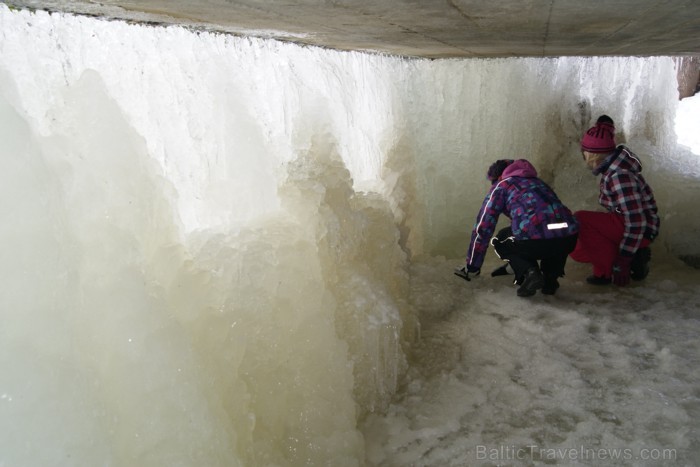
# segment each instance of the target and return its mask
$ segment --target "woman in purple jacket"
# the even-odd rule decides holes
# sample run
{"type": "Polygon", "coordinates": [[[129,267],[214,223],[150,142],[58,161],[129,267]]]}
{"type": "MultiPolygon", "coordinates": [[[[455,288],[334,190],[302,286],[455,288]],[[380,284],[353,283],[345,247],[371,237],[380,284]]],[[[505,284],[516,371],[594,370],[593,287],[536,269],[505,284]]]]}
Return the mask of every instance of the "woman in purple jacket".
{"type": "Polygon", "coordinates": [[[479,274],[489,243],[493,246],[498,256],[509,263],[515,274],[515,283],[521,285],[517,290],[517,296],[526,297],[534,295],[539,288],[543,293],[553,295],[559,287],[558,278],[563,276],[567,257],[577,244],[578,224],[571,212],[559,199],[552,189],[537,177],[536,169],[525,159],[514,160],[497,160],[489,169],[487,176],[492,185],[482,204],[473,229],[465,266],[454,272],[459,276],[470,281],[469,274],[479,274]],[[492,239],[498,219],[502,213],[511,219],[511,226],[502,230],[492,239]]]}

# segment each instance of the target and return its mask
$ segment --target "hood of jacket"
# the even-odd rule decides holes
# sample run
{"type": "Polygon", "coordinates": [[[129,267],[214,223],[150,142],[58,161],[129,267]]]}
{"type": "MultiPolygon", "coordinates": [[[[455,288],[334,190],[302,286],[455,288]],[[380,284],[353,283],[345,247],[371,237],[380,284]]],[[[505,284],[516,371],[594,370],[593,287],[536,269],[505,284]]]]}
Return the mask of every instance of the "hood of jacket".
{"type": "Polygon", "coordinates": [[[606,172],[614,172],[627,171],[637,174],[642,172],[642,166],[639,160],[627,147],[620,145],[615,152],[611,154],[608,158],[595,169],[593,170],[593,174],[596,175],[606,172]]]}
{"type": "Polygon", "coordinates": [[[502,172],[501,179],[513,176],[519,177],[532,178],[537,177],[537,172],[534,166],[528,161],[524,159],[517,159],[502,172]]]}

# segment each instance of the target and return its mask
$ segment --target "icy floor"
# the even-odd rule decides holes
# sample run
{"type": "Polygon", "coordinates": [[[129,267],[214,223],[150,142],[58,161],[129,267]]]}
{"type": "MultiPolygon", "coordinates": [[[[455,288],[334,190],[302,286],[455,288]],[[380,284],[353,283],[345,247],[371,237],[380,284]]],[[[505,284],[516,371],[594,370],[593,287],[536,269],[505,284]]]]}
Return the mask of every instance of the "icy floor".
{"type": "Polygon", "coordinates": [[[584,283],[589,268],[571,261],[557,296],[517,297],[509,276],[492,278],[487,274],[469,283],[450,275],[455,262],[432,258],[413,267],[413,303],[421,311],[422,339],[414,351],[412,365],[403,388],[386,415],[371,415],[363,424],[369,466],[572,465],[700,465],[700,376],[697,370],[700,360],[700,272],[672,261],[661,263],[657,259],[648,280],[623,290],[611,286],[595,287],[584,283]]]}

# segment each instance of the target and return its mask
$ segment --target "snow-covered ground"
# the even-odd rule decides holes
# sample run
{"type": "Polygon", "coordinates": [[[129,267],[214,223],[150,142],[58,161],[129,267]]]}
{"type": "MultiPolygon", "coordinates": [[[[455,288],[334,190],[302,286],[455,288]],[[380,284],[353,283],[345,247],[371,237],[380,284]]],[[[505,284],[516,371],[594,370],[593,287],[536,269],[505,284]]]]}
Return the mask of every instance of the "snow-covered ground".
{"type": "Polygon", "coordinates": [[[469,283],[448,274],[450,262],[434,258],[413,266],[412,298],[421,313],[422,339],[412,353],[411,366],[398,395],[386,414],[370,416],[363,424],[369,465],[394,466],[533,465],[696,465],[699,459],[700,376],[696,370],[700,361],[700,272],[672,262],[655,263],[649,278],[623,290],[612,286],[595,287],[585,283],[589,268],[572,262],[556,296],[517,297],[510,277],[480,277],[469,283]]]}

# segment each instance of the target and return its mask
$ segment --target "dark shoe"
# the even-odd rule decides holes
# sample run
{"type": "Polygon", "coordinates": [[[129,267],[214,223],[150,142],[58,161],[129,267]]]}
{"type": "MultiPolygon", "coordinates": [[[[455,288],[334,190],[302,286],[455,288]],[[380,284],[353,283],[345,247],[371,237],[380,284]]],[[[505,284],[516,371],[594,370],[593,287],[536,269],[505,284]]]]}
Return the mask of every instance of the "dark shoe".
{"type": "Polygon", "coordinates": [[[517,295],[521,297],[528,297],[534,295],[536,291],[542,288],[544,284],[544,278],[538,268],[532,267],[526,272],[522,281],[522,285],[517,289],[517,295]]]}
{"type": "Polygon", "coordinates": [[[649,270],[649,264],[651,257],[651,253],[650,248],[646,247],[638,250],[635,254],[631,263],[630,270],[630,275],[632,279],[638,281],[642,280],[647,277],[649,270]]]}
{"type": "Polygon", "coordinates": [[[547,295],[554,295],[559,287],[560,287],[558,280],[554,279],[555,280],[548,280],[546,278],[543,286],[541,290],[541,293],[547,295]]]}
{"type": "Polygon", "coordinates": [[[612,279],[607,277],[601,276],[597,276],[593,275],[586,278],[586,282],[589,284],[594,285],[608,285],[612,283],[612,279]]]}

